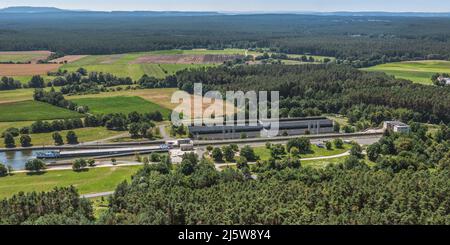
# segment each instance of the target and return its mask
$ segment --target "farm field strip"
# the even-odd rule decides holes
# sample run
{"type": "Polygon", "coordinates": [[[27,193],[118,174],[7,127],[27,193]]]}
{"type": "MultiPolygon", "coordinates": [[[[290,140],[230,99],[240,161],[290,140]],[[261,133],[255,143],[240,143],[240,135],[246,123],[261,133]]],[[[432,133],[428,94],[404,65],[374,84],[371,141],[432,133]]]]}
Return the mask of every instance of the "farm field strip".
{"type": "Polygon", "coordinates": [[[188,68],[193,68],[205,66],[210,66],[222,63],[221,59],[214,62],[203,62],[205,56],[222,57],[226,57],[236,55],[245,55],[245,49],[227,49],[223,50],[163,50],[147,52],[121,54],[105,55],[90,55],[68,64],[62,65],[61,70],[75,71],[82,66],[89,71],[95,71],[113,74],[117,76],[124,77],[128,76],[135,80],[137,80],[145,74],[159,78],[163,78],[176,72],[188,68]],[[188,63],[190,57],[201,57],[188,63]],[[188,61],[180,61],[181,57],[185,57],[188,61]],[[198,63],[196,60],[202,60],[198,63]]]}
{"type": "Polygon", "coordinates": [[[41,75],[45,75],[48,73],[47,72],[59,70],[57,69],[62,65],[56,64],[0,64],[0,76],[24,76],[41,75]]]}
{"type": "Polygon", "coordinates": [[[32,121],[41,120],[61,119],[72,118],[80,118],[84,116],[84,115],[70,110],[54,106],[46,103],[30,100],[22,101],[8,103],[4,103],[0,104],[0,122],[32,121]]]}
{"type": "Polygon", "coordinates": [[[45,59],[52,54],[51,53],[50,51],[0,51],[0,62],[28,62],[35,63],[39,60],[41,59],[45,59]]]}
{"type": "MultiPolygon", "coordinates": [[[[65,137],[68,131],[74,131],[76,134],[80,143],[84,143],[103,139],[119,135],[124,133],[124,131],[117,131],[109,130],[103,127],[98,127],[96,128],[82,128],[70,130],[65,130],[59,131],[65,142],[65,137]]],[[[46,133],[30,134],[31,140],[31,144],[34,146],[54,146],[54,141],[52,137],[53,132],[51,133],[46,133]]],[[[33,122],[24,122],[19,124],[11,125],[7,126],[14,127],[29,126],[33,122]]],[[[16,146],[20,146],[20,136],[15,137],[16,146]]],[[[0,147],[5,147],[4,142],[0,140],[0,147]]],[[[1,122],[0,125],[1,128],[1,122]]]]}
{"type": "Polygon", "coordinates": [[[122,113],[127,114],[133,111],[136,111],[140,113],[146,113],[158,111],[162,113],[165,119],[168,119],[171,111],[166,108],[137,96],[115,96],[113,97],[107,97],[87,98],[73,99],[72,101],[80,105],[87,105],[90,109],[90,113],[99,114],[122,113]]]}
{"type": "Polygon", "coordinates": [[[434,74],[439,73],[450,73],[450,61],[429,60],[427,61],[415,61],[401,62],[389,63],[367,68],[361,69],[367,71],[374,71],[385,72],[386,74],[395,76],[397,78],[410,80],[414,82],[425,84],[432,84],[431,78],[434,74]]]}
{"type": "Polygon", "coordinates": [[[129,180],[132,175],[142,167],[140,166],[116,166],[118,167],[104,168],[97,168],[86,170],[88,171],[75,172],[71,170],[52,171],[44,172],[39,174],[29,175],[25,173],[17,173],[11,176],[0,178],[0,199],[12,196],[14,194],[20,191],[27,192],[35,191],[40,192],[45,191],[49,191],[55,187],[67,187],[72,185],[78,189],[81,194],[85,194],[96,193],[114,190],[117,185],[125,180],[129,180]]]}
{"type": "Polygon", "coordinates": [[[71,63],[81,59],[87,57],[87,55],[69,55],[65,56],[49,61],[51,63],[71,63]]]}

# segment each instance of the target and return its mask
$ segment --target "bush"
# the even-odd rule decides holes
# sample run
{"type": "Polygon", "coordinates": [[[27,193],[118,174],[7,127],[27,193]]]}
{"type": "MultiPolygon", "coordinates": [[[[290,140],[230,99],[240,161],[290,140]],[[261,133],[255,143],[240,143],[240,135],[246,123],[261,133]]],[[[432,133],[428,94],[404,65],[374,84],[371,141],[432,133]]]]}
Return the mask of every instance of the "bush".
{"type": "Polygon", "coordinates": [[[332,150],[332,143],[328,141],[325,143],[325,145],[327,150],[332,150]]]}
{"type": "Polygon", "coordinates": [[[6,133],[10,133],[13,137],[15,137],[19,136],[20,132],[20,130],[16,128],[12,127],[7,129],[6,129],[4,133],[3,132],[2,137],[5,137],[6,133]]]}
{"type": "Polygon", "coordinates": [[[300,154],[300,152],[298,148],[296,147],[292,147],[290,151],[291,156],[294,157],[298,157],[300,154]]]}
{"type": "Polygon", "coordinates": [[[149,160],[149,161],[154,162],[159,162],[161,159],[160,155],[156,153],[152,153],[151,155],[150,153],[149,160]]]}
{"type": "Polygon", "coordinates": [[[25,169],[29,171],[36,171],[38,172],[45,169],[46,167],[45,163],[42,160],[38,159],[30,159],[32,160],[28,160],[25,165],[25,169]]]}
{"type": "Polygon", "coordinates": [[[230,144],[231,149],[235,152],[239,152],[239,146],[236,144],[230,144]]]}
{"type": "Polygon", "coordinates": [[[4,143],[7,148],[13,148],[17,145],[15,145],[15,140],[12,134],[10,133],[5,133],[4,139],[4,143]]]}
{"type": "Polygon", "coordinates": [[[237,158],[236,162],[236,166],[239,170],[240,169],[248,168],[248,162],[246,158],[241,156],[237,158]]]}
{"type": "Polygon", "coordinates": [[[31,137],[28,135],[22,135],[20,138],[20,142],[22,147],[30,147],[31,145],[31,137]]]}
{"type": "Polygon", "coordinates": [[[354,143],[350,151],[350,155],[353,156],[354,156],[360,159],[363,158],[363,154],[362,153],[363,149],[362,148],[359,144],[355,143],[354,143]]]}
{"type": "Polygon", "coordinates": [[[8,170],[6,166],[5,165],[0,163],[0,177],[6,176],[8,174],[8,170]]]}
{"type": "Polygon", "coordinates": [[[367,153],[369,160],[374,161],[378,160],[379,156],[381,153],[381,147],[379,143],[375,143],[367,147],[367,153]]]}
{"type": "Polygon", "coordinates": [[[244,157],[249,161],[254,161],[258,160],[253,148],[252,147],[247,145],[242,148],[240,152],[240,156],[244,157]]]}
{"type": "Polygon", "coordinates": [[[95,160],[93,159],[89,159],[87,162],[90,167],[94,167],[95,165],[95,160]]]}
{"type": "Polygon", "coordinates": [[[54,141],[54,144],[58,146],[61,145],[63,145],[64,144],[62,136],[57,132],[56,132],[52,134],[52,137],[54,141]]]}
{"type": "Polygon", "coordinates": [[[289,153],[292,147],[297,147],[299,150],[301,154],[311,153],[311,144],[309,139],[303,137],[301,138],[290,139],[287,144],[287,150],[289,153]]]}
{"type": "Polygon", "coordinates": [[[287,154],[286,153],[286,150],[284,146],[285,145],[279,144],[273,144],[271,148],[271,156],[276,159],[281,159],[283,155],[287,154]]]}
{"type": "Polygon", "coordinates": [[[79,142],[78,143],[78,138],[75,132],[73,131],[69,131],[66,136],[67,143],[70,144],[78,144],[79,142]]]}
{"type": "Polygon", "coordinates": [[[217,147],[212,150],[212,157],[216,162],[220,162],[223,161],[223,154],[221,149],[217,147]]]}
{"type": "Polygon", "coordinates": [[[21,134],[30,134],[31,132],[31,131],[30,127],[22,127],[22,129],[21,127],[19,131],[20,133],[21,134]]]}
{"type": "Polygon", "coordinates": [[[235,152],[233,150],[231,146],[224,146],[222,149],[223,155],[225,159],[225,160],[229,162],[234,161],[235,152]]]}
{"type": "Polygon", "coordinates": [[[72,169],[75,171],[79,171],[87,167],[87,161],[83,159],[77,159],[73,162],[72,167],[72,169]]]}
{"type": "Polygon", "coordinates": [[[344,142],[343,143],[342,139],[335,139],[333,142],[336,148],[341,149],[343,148],[344,142]]]}

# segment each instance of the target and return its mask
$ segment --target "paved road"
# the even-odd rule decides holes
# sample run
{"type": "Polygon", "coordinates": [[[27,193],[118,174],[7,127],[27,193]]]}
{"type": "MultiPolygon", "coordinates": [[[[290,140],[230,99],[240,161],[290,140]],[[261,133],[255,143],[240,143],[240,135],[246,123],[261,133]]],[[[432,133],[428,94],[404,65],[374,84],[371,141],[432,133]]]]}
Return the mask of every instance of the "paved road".
{"type": "Polygon", "coordinates": [[[168,135],[165,129],[166,125],[163,124],[158,126],[160,131],[160,136],[161,134],[162,139],[167,140],[171,139],[170,135],[168,135]]]}

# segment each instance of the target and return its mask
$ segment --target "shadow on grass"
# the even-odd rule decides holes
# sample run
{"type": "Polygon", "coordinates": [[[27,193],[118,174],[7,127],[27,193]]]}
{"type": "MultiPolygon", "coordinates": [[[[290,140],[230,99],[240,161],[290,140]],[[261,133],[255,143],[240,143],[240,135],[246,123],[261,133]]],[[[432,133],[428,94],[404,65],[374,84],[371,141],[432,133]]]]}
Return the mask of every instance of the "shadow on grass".
{"type": "Polygon", "coordinates": [[[89,168],[82,168],[84,169],[74,170],[74,172],[79,173],[89,172],[89,168]]]}
{"type": "Polygon", "coordinates": [[[36,171],[32,172],[28,172],[27,175],[30,176],[39,176],[43,175],[47,173],[47,171],[36,171]]]}

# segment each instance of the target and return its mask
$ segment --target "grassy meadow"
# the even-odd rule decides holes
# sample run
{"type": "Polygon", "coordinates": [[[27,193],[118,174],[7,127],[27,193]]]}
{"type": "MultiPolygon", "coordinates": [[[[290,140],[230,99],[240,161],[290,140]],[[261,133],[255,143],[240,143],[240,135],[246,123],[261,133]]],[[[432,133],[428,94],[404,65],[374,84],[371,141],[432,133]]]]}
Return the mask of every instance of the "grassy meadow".
{"type": "Polygon", "coordinates": [[[79,113],[66,109],[54,106],[46,103],[30,100],[28,101],[21,101],[9,103],[4,103],[0,104],[0,122],[32,121],[41,120],[61,119],[72,118],[80,118],[84,116],[79,113]]]}
{"type": "Polygon", "coordinates": [[[171,112],[170,110],[137,96],[116,96],[112,97],[85,98],[75,99],[71,100],[79,105],[84,105],[89,107],[90,113],[99,114],[122,113],[127,114],[133,111],[136,111],[140,113],[145,113],[149,112],[160,111],[164,116],[167,119],[171,112]]]}
{"type": "Polygon", "coordinates": [[[397,78],[410,80],[417,83],[426,84],[432,84],[431,78],[434,74],[439,73],[450,73],[450,61],[428,60],[426,61],[416,61],[400,62],[383,64],[372,67],[361,69],[368,71],[375,71],[384,72],[389,75],[395,76],[397,78]]]}
{"type": "MultiPolygon", "coordinates": [[[[351,149],[351,145],[347,144],[344,144],[344,148],[342,149],[338,149],[334,147],[330,150],[324,149],[326,148],[321,148],[314,144],[311,145],[312,152],[307,154],[301,154],[300,157],[303,158],[312,158],[325,156],[329,156],[338,155],[346,152],[351,149]]],[[[268,160],[271,156],[269,148],[268,150],[265,146],[261,146],[259,147],[255,147],[254,150],[256,155],[260,157],[261,160],[268,160]]]]}
{"type": "Polygon", "coordinates": [[[71,170],[51,171],[31,175],[24,173],[17,173],[12,176],[9,176],[0,178],[0,199],[10,197],[14,194],[20,192],[30,192],[35,191],[39,192],[52,190],[55,187],[62,187],[73,186],[77,188],[80,194],[89,194],[109,191],[113,191],[118,184],[126,180],[130,180],[130,177],[142,166],[116,166],[118,167],[104,168],[97,168],[79,172],[75,172],[71,170]]]}
{"type": "MultiPolygon", "coordinates": [[[[109,130],[103,127],[98,127],[94,128],[85,128],[73,129],[77,136],[80,143],[84,143],[98,140],[103,139],[126,133],[127,132],[121,131],[117,131],[109,130]]],[[[46,133],[30,134],[31,140],[31,144],[34,146],[45,146],[54,145],[54,141],[52,137],[53,132],[51,133],[46,133]]],[[[59,132],[63,138],[64,142],[66,142],[66,137],[68,130],[59,131],[59,132]]],[[[15,137],[16,146],[20,146],[20,136],[15,137]]],[[[0,142],[0,147],[5,147],[3,139],[0,142]]],[[[16,125],[10,127],[18,127],[29,126],[30,124],[26,125],[21,125],[23,126],[16,125]]]]}

